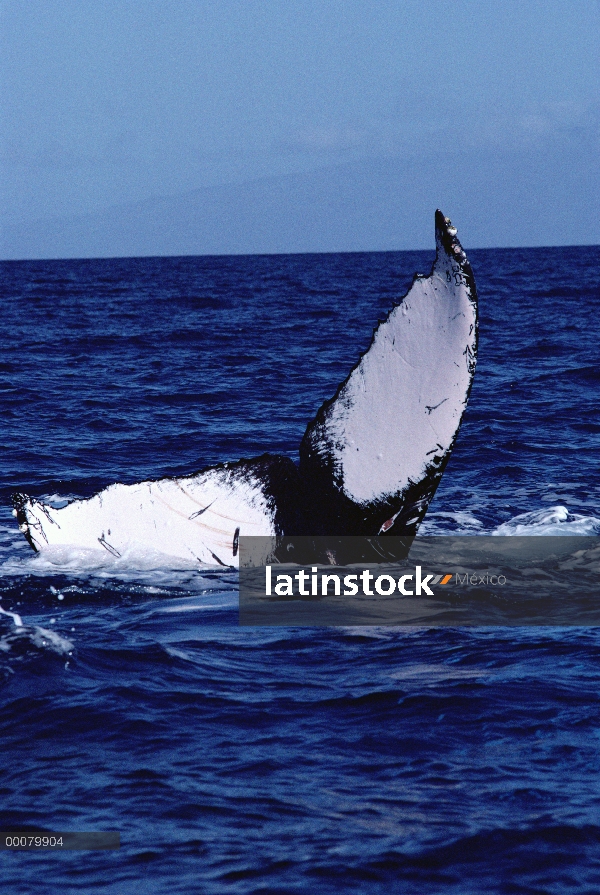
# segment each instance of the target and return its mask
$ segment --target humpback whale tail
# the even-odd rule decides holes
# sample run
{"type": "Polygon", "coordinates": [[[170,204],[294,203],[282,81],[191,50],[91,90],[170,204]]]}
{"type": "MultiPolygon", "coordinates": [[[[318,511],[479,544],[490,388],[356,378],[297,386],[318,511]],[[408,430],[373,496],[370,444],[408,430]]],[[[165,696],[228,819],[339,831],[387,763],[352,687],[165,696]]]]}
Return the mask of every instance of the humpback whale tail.
{"type": "Polygon", "coordinates": [[[321,407],[305,434],[300,449],[300,473],[309,488],[312,505],[311,518],[323,533],[350,534],[415,534],[436,489],[449,458],[468,399],[474,373],[477,348],[477,296],[472,270],[450,221],[438,210],[435,217],[437,254],[431,273],[426,277],[416,275],[408,293],[375,330],[371,346],[338,389],[335,396],[321,407]]]}
{"type": "Polygon", "coordinates": [[[36,552],[60,545],[101,549],[116,557],[129,556],[142,548],[206,565],[237,565],[239,535],[341,535],[415,534],[436,489],[451,452],[470,393],[477,351],[477,296],[472,270],[451,223],[438,209],[435,215],[437,256],[429,276],[416,275],[408,292],[376,329],[370,346],[331,399],[325,402],[307,428],[300,447],[299,468],[288,458],[270,455],[218,465],[190,477],[143,482],[136,485],[115,484],[89,499],[74,501],[59,510],[20,493],[13,496],[14,510],[20,529],[36,552]]]}

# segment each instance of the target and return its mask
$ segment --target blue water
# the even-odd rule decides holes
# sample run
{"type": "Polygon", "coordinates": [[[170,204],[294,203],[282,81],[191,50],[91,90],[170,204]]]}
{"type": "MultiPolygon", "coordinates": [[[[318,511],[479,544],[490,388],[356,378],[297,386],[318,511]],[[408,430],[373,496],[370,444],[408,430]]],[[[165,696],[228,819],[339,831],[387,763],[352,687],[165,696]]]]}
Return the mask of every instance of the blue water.
{"type": "MultiPolygon", "coordinates": [[[[431,253],[368,254],[23,262],[1,264],[2,316],[0,367],[0,607],[19,616],[0,615],[0,829],[117,830],[122,834],[120,852],[0,853],[0,891],[10,893],[349,893],[595,893],[600,891],[600,632],[596,629],[246,629],[237,627],[236,573],[146,566],[125,569],[108,555],[94,565],[73,549],[57,565],[31,553],[11,514],[10,493],[21,490],[40,498],[85,497],[113,482],[191,473],[204,465],[270,451],[295,456],[306,424],[368,346],[374,326],[406,290],[415,271],[428,272],[431,253]]],[[[475,384],[458,442],[422,530],[428,533],[598,533],[600,529],[600,331],[600,248],[470,251],[480,296],[480,349],[475,384]]]]}

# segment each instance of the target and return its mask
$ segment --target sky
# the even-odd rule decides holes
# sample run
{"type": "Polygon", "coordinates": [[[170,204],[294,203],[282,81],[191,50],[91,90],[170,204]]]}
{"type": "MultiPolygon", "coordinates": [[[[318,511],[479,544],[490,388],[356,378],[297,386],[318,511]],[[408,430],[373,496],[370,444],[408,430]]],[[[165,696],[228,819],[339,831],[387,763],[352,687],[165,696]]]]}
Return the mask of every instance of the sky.
{"type": "Polygon", "coordinates": [[[600,3],[596,0],[502,0],[240,0],[18,0],[0,0],[0,254],[3,258],[290,251],[336,251],[429,248],[432,243],[433,212],[438,204],[454,219],[464,243],[472,246],[600,243],[600,3]]]}

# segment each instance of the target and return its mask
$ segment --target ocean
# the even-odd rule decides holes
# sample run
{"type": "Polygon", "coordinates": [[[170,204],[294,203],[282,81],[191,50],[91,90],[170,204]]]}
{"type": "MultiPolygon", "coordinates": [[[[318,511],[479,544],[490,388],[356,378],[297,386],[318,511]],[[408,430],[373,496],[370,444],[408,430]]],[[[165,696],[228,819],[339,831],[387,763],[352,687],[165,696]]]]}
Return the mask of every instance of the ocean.
{"type": "MultiPolygon", "coordinates": [[[[4,851],[0,856],[0,890],[4,893],[212,893],[401,893],[405,895],[600,892],[600,630],[594,627],[462,628],[239,628],[236,572],[158,565],[152,555],[132,565],[67,549],[50,561],[32,553],[11,515],[11,494],[18,490],[52,502],[91,495],[109,484],[192,473],[209,464],[272,452],[295,458],[305,426],[370,344],[373,328],[408,289],[414,272],[429,272],[431,252],[3,262],[0,266],[2,305],[0,380],[0,620],[0,826],[5,831],[119,831],[121,847],[113,851],[4,851]]],[[[481,299],[479,358],[471,397],[456,446],[421,530],[424,534],[600,534],[600,327],[600,247],[471,250],[467,248],[481,299]]]]}

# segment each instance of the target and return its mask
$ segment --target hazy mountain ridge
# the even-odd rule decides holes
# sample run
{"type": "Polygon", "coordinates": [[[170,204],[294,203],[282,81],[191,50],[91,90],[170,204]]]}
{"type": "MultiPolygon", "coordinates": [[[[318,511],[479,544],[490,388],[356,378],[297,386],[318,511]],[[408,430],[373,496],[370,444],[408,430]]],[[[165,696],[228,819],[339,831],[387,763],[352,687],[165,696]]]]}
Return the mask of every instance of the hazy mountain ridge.
{"type": "Polygon", "coordinates": [[[600,242],[598,155],[592,144],[492,154],[488,151],[441,152],[409,158],[375,158],[299,174],[203,188],[182,194],[109,207],[97,213],[29,222],[4,222],[0,251],[3,259],[69,257],[234,254],[395,250],[427,248],[431,243],[432,211],[438,206],[457,221],[465,244],[472,247],[586,244],[600,242]]]}

